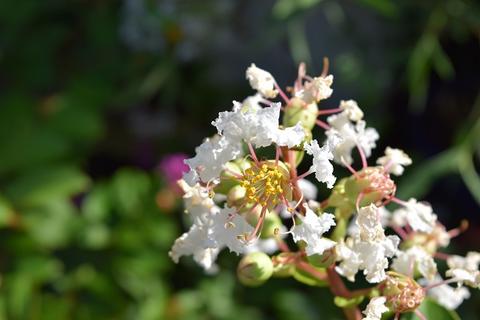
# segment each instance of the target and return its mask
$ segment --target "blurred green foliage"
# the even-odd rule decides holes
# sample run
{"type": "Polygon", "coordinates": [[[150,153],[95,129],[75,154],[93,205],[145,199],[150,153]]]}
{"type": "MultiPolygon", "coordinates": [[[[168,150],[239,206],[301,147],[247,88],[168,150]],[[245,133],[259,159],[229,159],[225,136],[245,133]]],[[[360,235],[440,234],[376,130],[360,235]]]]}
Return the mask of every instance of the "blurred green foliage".
{"type": "MultiPolygon", "coordinates": [[[[155,172],[154,164],[142,165],[139,143],[163,135],[163,140],[154,149],[158,161],[168,150],[183,151],[192,148],[192,141],[178,143],[178,138],[203,136],[196,126],[206,127],[215,112],[203,106],[231,100],[235,85],[227,82],[223,89],[217,80],[208,80],[209,72],[218,56],[210,53],[211,32],[222,32],[223,5],[228,2],[237,12],[245,12],[242,1],[207,1],[205,7],[178,0],[176,11],[170,8],[172,1],[152,1],[88,1],[24,0],[0,1],[0,319],[299,319],[342,319],[328,292],[317,287],[306,287],[284,279],[273,280],[257,290],[240,287],[234,276],[236,257],[221,256],[220,263],[227,270],[213,277],[206,276],[187,258],[177,267],[166,254],[174,240],[184,229],[178,202],[171,209],[160,208],[156,201],[159,191],[167,188],[166,180],[155,172]],[[137,109],[176,113],[187,123],[174,131],[166,130],[171,119],[158,122],[152,135],[145,138],[127,125],[137,109]],[[128,13],[135,15],[141,3],[148,9],[139,18],[140,28],[146,28],[143,41],[149,45],[139,46],[138,33],[129,38],[121,31],[128,13]],[[147,43],[150,32],[154,44],[147,43]]],[[[414,34],[405,51],[408,63],[400,58],[391,63],[391,70],[401,67],[406,69],[404,85],[417,111],[423,111],[433,71],[446,80],[455,76],[455,66],[441,45],[446,38],[461,42],[479,29],[478,4],[473,8],[470,1],[388,1],[362,0],[349,5],[343,1],[297,0],[267,1],[260,9],[272,29],[251,43],[271,45],[275,38],[286,37],[293,61],[314,61],[305,21],[310,12],[327,12],[333,22],[342,15],[338,8],[365,10],[393,20],[402,27],[410,23],[408,14],[418,9],[414,34]]],[[[473,114],[459,135],[459,144],[414,172],[417,182],[404,192],[419,195],[428,191],[438,177],[457,170],[480,202],[480,179],[476,178],[473,154],[478,148],[478,112],[473,114]]],[[[339,72],[361,75],[366,68],[358,56],[339,57],[339,72]]],[[[475,309],[463,309],[462,319],[475,318],[475,309]]],[[[366,82],[376,96],[381,96],[383,89],[366,82]]]]}

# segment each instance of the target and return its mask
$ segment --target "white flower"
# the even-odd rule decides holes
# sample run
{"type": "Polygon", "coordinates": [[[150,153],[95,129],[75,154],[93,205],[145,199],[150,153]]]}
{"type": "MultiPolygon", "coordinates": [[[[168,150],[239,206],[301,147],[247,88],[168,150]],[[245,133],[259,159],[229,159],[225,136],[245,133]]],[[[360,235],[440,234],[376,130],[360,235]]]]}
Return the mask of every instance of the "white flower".
{"type": "Polygon", "coordinates": [[[356,101],[352,100],[341,100],[339,108],[343,110],[343,112],[347,115],[350,120],[356,122],[362,119],[364,115],[363,111],[360,109],[356,101]]]}
{"type": "Polygon", "coordinates": [[[326,131],[328,143],[334,146],[333,153],[335,162],[343,165],[342,158],[347,164],[351,164],[353,160],[351,154],[353,148],[357,146],[362,149],[363,152],[367,158],[371,155],[372,149],[376,147],[375,141],[380,137],[374,128],[366,128],[366,122],[362,120],[357,121],[355,125],[350,121],[348,114],[342,111],[342,113],[328,117],[327,120],[332,127],[326,131]]]}
{"type": "Polygon", "coordinates": [[[324,213],[319,216],[316,214],[305,204],[306,212],[305,216],[298,215],[302,223],[293,227],[291,231],[295,242],[303,241],[307,244],[306,251],[308,256],[315,254],[321,254],[326,250],[335,246],[335,242],[329,239],[322,237],[322,235],[335,225],[334,215],[328,213],[324,213]]]}
{"type": "Polygon", "coordinates": [[[184,200],[186,204],[186,210],[192,215],[193,223],[189,231],[185,233],[176,240],[171,249],[169,255],[175,263],[178,263],[180,257],[187,255],[193,255],[194,260],[208,272],[213,272],[216,270],[215,261],[219,251],[223,247],[217,243],[212,236],[213,230],[214,217],[218,214],[219,209],[208,196],[208,192],[198,184],[191,188],[187,183],[184,182],[179,184],[185,192],[184,196],[184,200]]]}
{"type": "Polygon", "coordinates": [[[457,280],[458,284],[461,285],[464,283],[472,287],[476,288],[480,287],[480,271],[478,270],[480,262],[480,253],[476,252],[469,252],[466,257],[463,257],[455,255],[448,258],[447,262],[449,269],[446,273],[446,275],[452,278],[457,280]]]}
{"type": "Polygon", "coordinates": [[[211,123],[217,128],[219,134],[235,144],[243,141],[253,144],[258,147],[265,147],[275,143],[280,146],[287,146],[290,148],[301,143],[305,135],[303,127],[299,123],[295,126],[284,129],[279,129],[279,121],[281,104],[279,103],[263,108],[246,108],[241,103],[234,101],[233,111],[219,112],[219,117],[211,123]]]}
{"type": "MultiPolygon", "coordinates": [[[[427,291],[428,296],[429,296],[447,309],[454,310],[461,304],[462,304],[464,300],[469,298],[471,296],[467,288],[461,287],[454,288],[446,284],[443,284],[432,288],[427,291]]],[[[436,278],[425,285],[439,283],[443,281],[441,277],[437,275],[436,278]]]]}
{"type": "Polygon", "coordinates": [[[373,204],[359,210],[358,216],[356,222],[360,232],[353,238],[348,238],[346,243],[340,243],[337,247],[337,259],[342,262],[336,269],[338,273],[344,276],[350,281],[354,281],[354,277],[358,270],[362,270],[365,275],[368,282],[375,283],[380,282],[386,278],[385,268],[388,268],[388,258],[392,257],[396,252],[400,239],[396,236],[390,236],[386,237],[381,224],[380,215],[377,208],[373,204]]]}
{"type": "Polygon", "coordinates": [[[219,245],[228,247],[231,252],[234,252],[238,255],[246,252],[246,247],[251,244],[246,242],[246,237],[251,234],[254,229],[245,219],[244,217],[236,213],[234,208],[225,207],[214,217],[213,226],[213,232],[212,236],[219,245]]]}
{"type": "MultiPolygon", "coordinates": [[[[378,207],[378,213],[382,227],[384,228],[387,227],[390,221],[392,213],[388,210],[387,210],[385,206],[381,206],[383,207],[378,207]]],[[[358,216],[354,216],[350,223],[350,224],[347,230],[347,234],[352,237],[359,235],[360,230],[356,221],[358,216]]]]}
{"type": "Polygon", "coordinates": [[[229,161],[241,155],[242,151],[241,144],[235,142],[233,143],[223,137],[215,136],[212,138],[207,138],[201,145],[196,148],[196,153],[195,157],[185,160],[185,163],[190,166],[191,169],[196,171],[198,175],[203,182],[207,182],[218,177],[223,169],[225,164],[229,161]]]}
{"type": "Polygon", "coordinates": [[[320,148],[317,140],[313,140],[309,143],[305,143],[304,148],[308,154],[313,156],[313,162],[310,171],[315,172],[315,176],[318,181],[326,183],[328,188],[332,188],[337,178],[333,174],[333,166],[329,161],[333,159],[333,155],[328,146],[329,145],[325,145],[320,148]]]}
{"type": "Polygon", "coordinates": [[[381,241],[384,239],[384,230],[381,223],[379,209],[373,204],[369,205],[371,206],[366,206],[359,209],[356,221],[356,223],[359,228],[359,236],[362,241],[370,242],[381,241]]]}
{"type": "Polygon", "coordinates": [[[404,166],[412,165],[412,160],[405,152],[400,149],[396,149],[388,147],[385,150],[385,156],[381,157],[377,159],[377,164],[384,166],[387,171],[393,174],[398,176],[402,175],[404,171],[404,166]]]}
{"type": "Polygon", "coordinates": [[[316,185],[311,182],[308,180],[304,179],[300,179],[299,181],[298,179],[298,186],[300,189],[304,197],[309,200],[316,199],[318,191],[316,185]]]}
{"type": "Polygon", "coordinates": [[[194,260],[208,272],[215,272],[217,269],[215,262],[217,256],[220,250],[218,247],[209,247],[208,239],[208,235],[209,229],[195,224],[193,224],[189,231],[185,233],[176,240],[169,253],[169,255],[175,263],[178,263],[180,256],[193,255],[194,260]]]}
{"type": "Polygon", "coordinates": [[[413,198],[408,200],[405,206],[406,211],[405,216],[408,223],[414,231],[426,232],[428,233],[432,231],[435,226],[437,222],[437,215],[433,213],[433,211],[430,205],[426,203],[422,202],[417,202],[417,200],[413,198]]]}
{"type": "Polygon", "coordinates": [[[435,262],[432,256],[425,251],[422,247],[414,246],[405,251],[397,251],[397,256],[393,261],[392,265],[392,269],[396,271],[405,275],[413,277],[415,268],[417,268],[421,275],[426,278],[430,280],[434,278],[437,273],[437,267],[435,262]]]}
{"type": "Polygon", "coordinates": [[[303,89],[295,93],[296,96],[301,99],[307,104],[318,102],[325,99],[329,98],[334,90],[330,88],[333,82],[333,75],[329,75],[325,77],[316,77],[311,80],[305,84],[303,89]]]}
{"type": "Polygon", "coordinates": [[[275,98],[278,93],[275,89],[275,80],[272,75],[268,72],[255,66],[256,65],[252,63],[250,67],[246,71],[246,77],[250,84],[252,88],[256,90],[266,98],[275,98]]]}
{"type": "Polygon", "coordinates": [[[366,316],[362,319],[365,320],[381,320],[382,316],[382,314],[389,311],[389,309],[385,306],[386,300],[386,298],[382,296],[378,296],[380,297],[375,297],[371,299],[369,303],[363,313],[366,316]]]}

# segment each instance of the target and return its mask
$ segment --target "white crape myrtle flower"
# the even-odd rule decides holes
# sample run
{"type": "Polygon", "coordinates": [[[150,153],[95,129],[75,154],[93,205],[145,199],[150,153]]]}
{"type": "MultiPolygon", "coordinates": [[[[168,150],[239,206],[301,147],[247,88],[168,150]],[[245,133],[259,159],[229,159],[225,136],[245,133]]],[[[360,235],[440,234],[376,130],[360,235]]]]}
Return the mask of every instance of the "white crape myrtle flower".
{"type": "Polygon", "coordinates": [[[262,95],[266,98],[275,98],[279,92],[275,88],[275,80],[273,76],[268,72],[264,70],[257,67],[252,63],[248,69],[247,67],[246,73],[246,77],[250,84],[252,88],[258,91],[262,95]]]}
{"type": "Polygon", "coordinates": [[[244,104],[234,101],[232,111],[220,112],[218,118],[211,123],[217,128],[219,134],[224,137],[233,144],[243,142],[251,143],[258,147],[265,147],[275,143],[280,146],[286,146],[290,148],[300,144],[303,140],[305,136],[305,131],[299,122],[296,126],[280,129],[279,122],[281,104],[277,103],[264,108],[244,108],[244,104]]]}
{"type": "Polygon", "coordinates": [[[413,230],[423,232],[429,233],[433,230],[437,223],[437,215],[433,213],[431,206],[427,203],[423,202],[418,202],[415,198],[410,198],[406,204],[404,209],[407,212],[401,213],[400,211],[400,215],[403,215],[406,220],[413,230]]]}
{"type": "Polygon", "coordinates": [[[226,163],[236,158],[242,154],[242,148],[240,143],[236,141],[230,141],[224,137],[215,136],[212,138],[208,138],[199,146],[195,149],[196,155],[192,158],[185,160],[185,163],[193,170],[197,172],[198,176],[203,182],[207,182],[218,177],[223,169],[226,163]]]}
{"type": "Polygon", "coordinates": [[[371,155],[372,149],[376,147],[376,141],[379,137],[378,132],[373,128],[366,128],[366,122],[362,120],[357,121],[354,125],[350,120],[349,115],[344,111],[339,114],[333,115],[327,118],[327,121],[332,127],[326,131],[327,139],[327,143],[334,145],[333,153],[335,162],[343,165],[343,161],[350,165],[353,161],[351,154],[353,148],[357,146],[362,149],[363,152],[367,158],[371,155]]]}
{"type": "Polygon", "coordinates": [[[414,246],[405,251],[398,251],[395,258],[392,263],[392,269],[402,274],[409,276],[413,276],[415,266],[422,276],[430,280],[434,279],[437,274],[437,267],[435,262],[432,256],[425,251],[422,247],[414,246]]]}
{"type": "Polygon", "coordinates": [[[179,258],[183,256],[193,255],[193,259],[208,272],[214,272],[218,269],[215,263],[217,256],[221,249],[217,247],[209,247],[213,244],[209,242],[209,234],[211,231],[208,226],[193,224],[188,232],[185,233],[176,240],[171,249],[169,255],[175,263],[179,263],[179,258]]]}
{"type": "Polygon", "coordinates": [[[307,104],[315,103],[330,97],[333,91],[331,88],[333,81],[333,75],[329,75],[325,77],[315,77],[310,81],[305,83],[303,89],[295,93],[295,96],[303,100],[307,104]]]}
{"type": "MultiPolygon", "coordinates": [[[[464,300],[469,298],[470,294],[468,289],[464,287],[457,287],[455,288],[447,284],[441,284],[443,285],[434,286],[427,291],[427,295],[446,308],[451,310],[455,310],[458,306],[462,304],[464,300]]],[[[437,274],[433,280],[429,281],[424,281],[427,279],[419,279],[421,284],[428,287],[428,285],[440,283],[444,280],[437,274]]]]}
{"type": "Polygon", "coordinates": [[[476,288],[480,287],[480,273],[479,269],[480,259],[480,253],[476,252],[469,252],[466,257],[463,257],[455,255],[452,256],[447,259],[447,263],[449,268],[446,273],[446,275],[452,278],[457,280],[458,285],[466,284],[469,286],[476,288]]]}
{"type": "Polygon", "coordinates": [[[382,316],[382,314],[389,311],[388,306],[387,308],[385,304],[386,302],[386,298],[382,296],[378,296],[380,297],[375,297],[371,299],[369,303],[363,313],[366,316],[361,320],[381,320],[382,316]]]}
{"type": "Polygon", "coordinates": [[[305,203],[304,206],[306,210],[305,216],[299,215],[299,217],[302,223],[294,226],[291,230],[294,242],[303,241],[307,244],[306,248],[306,252],[308,256],[315,254],[321,254],[325,251],[335,246],[335,242],[329,239],[323,237],[323,234],[328,231],[331,227],[335,225],[334,215],[328,213],[324,213],[320,215],[315,214],[305,203]]]}
{"type": "Polygon", "coordinates": [[[209,195],[208,189],[204,187],[197,183],[193,186],[191,186],[183,180],[181,180],[177,183],[184,192],[183,197],[185,209],[186,213],[190,214],[193,220],[202,219],[205,217],[203,216],[210,214],[211,209],[215,207],[215,203],[209,195]]]}
{"type": "Polygon", "coordinates": [[[326,183],[328,188],[333,188],[336,178],[333,174],[333,166],[330,161],[333,159],[333,155],[328,145],[325,145],[320,148],[317,140],[313,139],[310,143],[305,143],[304,148],[307,153],[308,154],[313,156],[312,166],[309,171],[315,174],[316,179],[320,182],[326,183]]]}
{"type": "Polygon", "coordinates": [[[247,242],[247,237],[251,234],[254,229],[245,219],[242,215],[236,214],[236,210],[233,208],[225,207],[216,215],[214,216],[213,231],[212,236],[219,246],[220,245],[225,246],[229,248],[230,252],[234,252],[238,255],[246,252],[246,247],[254,243],[252,242],[247,242]]]}
{"type": "Polygon", "coordinates": [[[402,175],[404,171],[404,166],[412,165],[412,160],[403,150],[387,147],[385,150],[385,155],[377,159],[377,164],[384,166],[387,172],[391,173],[398,176],[402,175]]]}
{"type": "Polygon", "coordinates": [[[341,100],[339,108],[343,110],[343,112],[347,115],[350,120],[356,122],[362,120],[364,115],[363,111],[360,108],[355,100],[341,100]]]}
{"type": "Polygon", "coordinates": [[[203,187],[198,184],[192,187],[188,185],[185,181],[180,181],[179,185],[185,193],[183,197],[187,212],[192,215],[193,224],[188,232],[185,233],[176,240],[171,249],[169,255],[176,264],[181,256],[193,255],[194,260],[207,271],[211,272],[215,271],[216,267],[214,263],[221,248],[212,237],[213,231],[213,218],[218,214],[220,210],[208,196],[208,191],[203,187]]]}
{"type": "MultiPolygon", "coordinates": [[[[385,228],[389,225],[392,214],[385,206],[383,206],[378,208],[378,213],[382,227],[385,228]]],[[[347,230],[347,234],[352,237],[359,235],[360,230],[359,229],[357,222],[356,224],[357,216],[354,216],[352,220],[350,222],[349,226],[347,230]]]]}
{"type": "Polygon", "coordinates": [[[342,262],[336,268],[337,272],[346,277],[349,281],[354,281],[355,274],[361,269],[370,283],[376,283],[380,282],[386,278],[385,268],[388,268],[388,258],[393,257],[397,250],[400,239],[396,236],[385,236],[381,223],[378,208],[372,204],[369,206],[360,208],[356,222],[360,231],[354,238],[348,238],[345,243],[340,243],[337,247],[337,259],[342,262]]]}

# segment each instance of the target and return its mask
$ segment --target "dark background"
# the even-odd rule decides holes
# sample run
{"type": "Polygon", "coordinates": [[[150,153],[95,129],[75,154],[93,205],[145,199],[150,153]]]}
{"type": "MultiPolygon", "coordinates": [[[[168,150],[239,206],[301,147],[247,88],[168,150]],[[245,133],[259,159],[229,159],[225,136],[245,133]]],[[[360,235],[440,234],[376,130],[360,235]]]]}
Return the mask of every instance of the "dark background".
{"type": "MultiPolygon", "coordinates": [[[[342,319],[342,315],[333,304],[328,290],[305,286],[288,279],[272,280],[259,289],[246,289],[235,281],[236,257],[223,253],[220,258],[221,274],[207,277],[189,258],[175,266],[166,255],[175,238],[185,229],[180,202],[157,164],[172,152],[193,155],[195,145],[216,132],[210,123],[219,111],[230,109],[232,99],[240,100],[253,93],[245,78],[245,68],[252,62],[271,72],[282,87],[292,84],[299,61],[305,61],[312,76],[321,72],[323,56],[330,58],[330,71],[334,76],[334,94],[321,106],[336,107],[340,99],[357,99],[371,125],[382,135],[371,161],[381,154],[387,145],[404,149],[415,162],[399,180],[399,197],[415,197],[429,202],[448,229],[458,226],[463,218],[470,221],[470,229],[453,241],[449,251],[461,254],[479,249],[480,215],[480,183],[478,162],[480,154],[480,7],[477,1],[455,0],[441,1],[323,0],[233,1],[75,0],[69,1],[7,0],[0,4],[0,319],[342,319]]],[[[480,313],[478,289],[459,310],[462,319],[476,319],[480,313]]]]}

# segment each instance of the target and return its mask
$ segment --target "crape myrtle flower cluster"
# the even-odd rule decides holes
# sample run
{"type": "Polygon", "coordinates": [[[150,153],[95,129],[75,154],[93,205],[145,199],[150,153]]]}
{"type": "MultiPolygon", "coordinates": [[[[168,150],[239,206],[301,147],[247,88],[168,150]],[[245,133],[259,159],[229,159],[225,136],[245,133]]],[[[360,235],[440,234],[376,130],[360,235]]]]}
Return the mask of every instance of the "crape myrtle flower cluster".
{"type": "Polygon", "coordinates": [[[183,256],[190,256],[210,274],[217,270],[216,257],[225,248],[242,257],[237,270],[239,279],[244,285],[258,286],[272,277],[292,277],[305,283],[329,287],[348,319],[379,319],[387,312],[397,319],[403,313],[414,312],[421,318],[425,318],[418,308],[427,295],[449,309],[454,309],[470,296],[466,287],[478,288],[480,284],[480,253],[471,252],[465,257],[445,254],[439,251],[449,245],[450,239],[466,229],[466,223],[455,229],[447,231],[437,218],[430,205],[414,198],[403,200],[396,197],[396,185],[391,176],[400,176],[412,161],[402,150],[387,147],[384,154],[371,165],[367,162],[379,136],[375,129],[367,126],[363,112],[354,100],[342,100],[336,108],[319,108],[332,93],[333,76],[329,75],[328,60],[322,73],[319,77],[307,76],[304,63],[300,65],[297,80],[283,91],[270,73],[252,64],[246,71],[246,78],[256,93],[240,102],[234,100],[232,110],[221,112],[212,124],[218,132],[196,148],[196,156],[185,161],[191,170],[178,182],[184,193],[185,212],[193,221],[190,229],[176,240],[169,254],[176,263],[183,256]],[[329,198],[317,201],[315,185],[306,177],[319,181],[321,186],[331,190],[329,198]],[[362,278],[372,285],[364,289],[348,290],[344,281],[355,282],[362,278]],[[335,166],[344,166],[351,175],[338,180],[334,172],[335,166]],[[438,260],[446,260],[449,269],[441,276],[437,270],[438,260]],[[325,133],[313,138],[312,129],[319,126],[325,133]],[[296,171],[301,163],[308,169],[304,172],[296,171]],[[354,159],[360,159],[362,165],[354,166],[354,159]]]}

